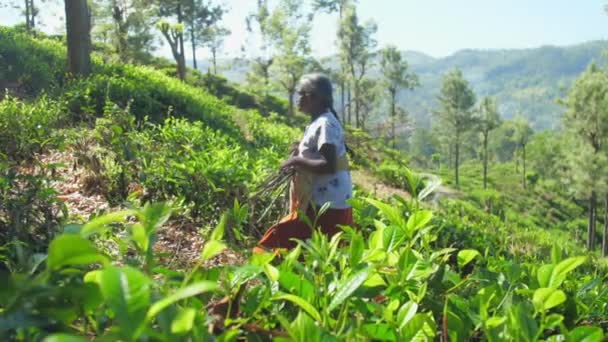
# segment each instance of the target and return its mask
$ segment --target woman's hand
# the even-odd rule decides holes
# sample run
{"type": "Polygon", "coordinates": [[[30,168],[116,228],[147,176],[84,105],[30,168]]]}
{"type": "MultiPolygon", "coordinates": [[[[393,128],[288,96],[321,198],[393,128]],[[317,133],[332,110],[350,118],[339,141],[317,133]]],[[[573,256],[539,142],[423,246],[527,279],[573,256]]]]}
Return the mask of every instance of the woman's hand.
{"type": "Polygon", "coordinates": [[[296,141],[291,145],[290,150],[289,154],[291,156],[289,157],[297,156],[299,153],[299,143],[300,142],[296,141]]]}
{"type": "Polygon", "coordinates": [[[295,169],[296,167],[297,161],[296,157],[292,157],[282,163],[280,169],[283,171],[290,171],[295,169]]]}

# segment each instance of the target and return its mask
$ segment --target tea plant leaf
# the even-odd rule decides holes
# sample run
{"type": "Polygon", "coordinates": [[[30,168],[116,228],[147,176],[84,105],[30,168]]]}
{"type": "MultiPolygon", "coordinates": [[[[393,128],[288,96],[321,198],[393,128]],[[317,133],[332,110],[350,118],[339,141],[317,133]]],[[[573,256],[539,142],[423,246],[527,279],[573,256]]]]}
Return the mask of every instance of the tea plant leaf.
{"type": "Polygon", "coordinates": [[[405,227],[406,225],[402,213],[395,207],[380,201],[373,199],[367,198],[366,201],[371,204],[375,207],[380,210],[380,211],[388,220],[391,224],[400,227],[405,227]]]}
{"type": "Polygon", "coordinates": [[[264,264],[263,268],[265,273],[270,280],[274,282],[277,282],[279,278],[279,270],[275,267],[273,266],[269,263],[265,264],[264,264]]]}
{"type": "Polygon", "coordinates": [[[302,309],[314,319],[319,322],[321,322],[321,316],[319,312],[308,302],[302,298],[295,295],[289,294],[283,294],[273,298],[273,300],[286,300],[292,302],[298,306],[302,309]]]}
{"type": "Polygon", "coordinates": [[[183,334],[188,332],[192,330],[194,322],[196,315],[196,310],[193,308],[186,308],[179,311],[179,312],[171,324],[171,332],[175,334],[183,334]]]}
{"type": "Polygon", "coordinates": [[[385,323],[381,324],[365,324],[362,328],[365,333],[370,339],[380,341],[396,341],[397,337],[394,328],[388,324],[385,323]]]}
{"type": "Polygon", "coordinates": [[[146,316],[146,309],[148,308],[150,300],[150,290],[151,280],[138,270],[128,267],[119,268],[115,267],[109,267],[97,274],[98,284],[105,301],[116,316],[122,335],[129,338],[136,338],[143,323],[146,316]]]}
{"type": "Polygon", "coordinates": [[[299,276],[292,272],[281,269],[278,280],[281,287],[287,291],[301,297],[307,301],[311,301],[314,297],[315,289],[313,284],[307,279],[302,276],[299,276]]]}
{"type": "Polygon", "coordinates": [[[215,240],[209,240],[205,245],[201,254],[201,260],[205,261],[210,259],[216,256],[222,252],[227,247],[223,242],[215,240]]]}
{"type": "Polygon", "coordinates": [[[126,221],[127,216],[133,215],[135,212],[132,210],[124,210],[107,214],[96,218],[90,221],[83,226],[80,230],[80,235],[83,237],[88,237],[94,234],[100,233],[108,229],[108,225],[112,223],[121,223],[126,221]]]}
{"type": "Polygon", "coordinates": [[[163,310],[169,306],[181,300],[198,295],[202,293],[214,291],[218,288],[216,283],[208,281],[201,281],[185,287],[178,290],[174,293],[156,302],[151,306],[146,315],[146,318],[150,320],[163,310]]]}
{"type": "Polygon", "coordinates": [[[435,333],[435,323],[432,317],[432,313],[418,313],[401,329],[400,334],[400,340],[405,341],[426,341],[433,340],[435,333]]]}
{"type": "Polygon", "coordinates": [[[470,249],[466,249],[458,252],[457,257],[458,265],[459,267],[463,267],[469,263],[474,259],[479,256],[481,256],[479,252],[476,250],[470,249]]]}
{"type": "Polygon", "coordinates": [[[87,265],[100,262],[103,263],[107,263],[107,258],[99,253],[98,252],[89,240],[83,238],[77,235],[61,235],[52,240],[49,246],[47,265],[52,271],[68,265],[87,265]]]}
{"type": "Polygon", "coordinates": [[[506,317],[502,316],[493,316],[486,321],[485,324],[488,329],[492,329],[497,327],[501,325],[506,322],[506,317]]]}
{"type": "Polygon", "coordinates": [[[551,264],[547,264],[549,265],[544,265],[538,268],[537,273],[537,278],[540,287],[549,287],[549,286],[551,279],[552,274],[555,267],[555,265],[551,264]]]}
{"type": "Polygon", "coordinates": [[[568,335],[568,341],[587,342],[599,342],[603,341],[604,335],[602,329],[597,327],[586,326],[582,326],[574,329],[568,335]]]}
{"type": "Polygon", "coordinates": [[[362,236],[358,233],[351,234],[350,248],[349,253],[350,251],[350,257],[351,265],[354,266],[358,265],[362,258],[365,247],[365,244],[362,236]]]}
{"type": "Polygon", "coordinates": [[[533,298],[533,302],[535,309],[539,312],[543,312],[561,304],[567,300],[566,296],[563,291],[552,288],[538,288],[534,293],[533,298]]]}
{"type": "Polygon", "coordinates": [[[328,309],[329,313],[343,302],[366,281],[370,274],[369,268],[365,268],[352,275],[344,281],[339,284],[338,285],[337,291],[329,305],[328,309]]]}
{"type": "Polygon", "coordinates": [[[432,211],[426,210],[420,210],[414,212],[409,218],[406,225],[408,233],[412,236],[414,232],[415,232],[424,227],[430,222],[433,216],[432,211]]]}
{"type": "Polygon", "coordinates": [[[219,241],[223,238],[228,220],[228,214],[224,213],[221,218],[220,221],[216,227],[211,234],[209,238],[211,240],[219,241]]]}
{"type": "Polygon", "coordinates": [[[545,319],[545,326],[548,328],[552,328],[558,325],[563,322],[564,318],[565,317],[559,314],[549,314],[545,319]]]}
{"type": "Polygon", "coordinates": [[[82,337],[67,334],[59,333],[57,334],[50,335],[44,338],[43,342],[85,342],[88,340],[82,337]]]}
{"type": "Polygon", "coordinates": [[[572,257],[565,260],[556,265],[552,272],[551,277],[549,283],[549,287],[553,287],[555,288],[560,286],[566,278],[569,273],[582,264],[586,261],[586,257],[581,256],[577,257],[572,257]]]}
{"type": "Polygon", "coordinates": [[[398,329],[400,330],[404,328],[407,324],[415,315],[418,309],[418,304],[412,301],[410,301],[401,306],[401,307],[398,312],[397,317],[398,329]]]}
{"type": "Polygon", "coordinates": [[[406,237],[402,229],[394,226],[388,226],[383,232],[383,245],[385,249],[386,253],[391,253],[394,249],[398,248],[400,244],[404,241],[406,237]]]}

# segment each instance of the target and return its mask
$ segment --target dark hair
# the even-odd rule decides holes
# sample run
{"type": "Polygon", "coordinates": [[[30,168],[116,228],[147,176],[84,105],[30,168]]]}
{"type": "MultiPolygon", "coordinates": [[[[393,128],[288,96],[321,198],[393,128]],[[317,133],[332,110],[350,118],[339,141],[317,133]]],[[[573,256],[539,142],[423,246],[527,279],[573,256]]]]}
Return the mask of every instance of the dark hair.
{"type": "Polygon", "coordinates": [[[298,88],[302,91],[313,93],[318,96],[325,101],[325,105],[335,117],[339,121],[337,113],[333,107],[333,89],[331,81],[326,75],[319,73],[311,73],[303,76],[300,80],[298,88]]]}
{"type": "MultiPolygon", "coordinates": [[[[318,96],[325,101],[325,105],[334,116],[339,123],[340,121],[339,117],[333,106],[333,87],[330,78],[323,74],[319,73],[312,73],[302,76],[298,85],[298,89],[301,91],[312,93],[318,96]]],[[[353,157],[355,157],[355,152],[349,148],[345,142],[346,151],[353,157]]]]}

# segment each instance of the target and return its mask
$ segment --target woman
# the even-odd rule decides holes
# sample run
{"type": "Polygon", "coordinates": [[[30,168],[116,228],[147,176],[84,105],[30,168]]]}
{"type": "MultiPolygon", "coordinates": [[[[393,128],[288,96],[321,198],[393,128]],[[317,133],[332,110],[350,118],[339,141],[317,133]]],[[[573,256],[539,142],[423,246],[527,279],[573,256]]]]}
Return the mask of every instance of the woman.
{"type": "Polygon", "coordinates": [[[291,239],[306,240],[312,236],[311,228],[298,217],[298,212],[307,214],[310,222],[316,222],[321,231],[330,237],[339,231],[338,225],[353,225],[352,208],[347,202],[352,196],[352,184],[346,157],[346,146],[344,140],[344,133],[333,106],[332,86],[329,78],[320,74],[310,74],[303,77],[299,84],[299,97],[298,106],[300,111],[311,116],[312,122],[307,128],[297,150],[292,157],[283,163],[281,169],[286,170],[295,169],[295,174],[290,191],[291,203],[291,212],[278,223],[270,228],[259,242],[254,251],[259,252],[266,249],[291,248],[297,244],[291,239]],[[325,203],[329,203],[329,209],[317,217],[316,213],[325,203]]]}

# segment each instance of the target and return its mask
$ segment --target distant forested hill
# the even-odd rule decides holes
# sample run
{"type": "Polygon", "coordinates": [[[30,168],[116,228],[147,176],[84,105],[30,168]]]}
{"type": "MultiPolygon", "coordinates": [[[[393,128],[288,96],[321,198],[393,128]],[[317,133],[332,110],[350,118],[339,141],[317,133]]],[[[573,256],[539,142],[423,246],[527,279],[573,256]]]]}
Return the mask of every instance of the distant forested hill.
{"type": "MultiPolygon", "coordinates": [[[[501,114],[506,119],[511,118],[519,111],[529,119],[535,129],[549,129],[557,127],[563,110],[557,103],[557,99],[562,96],[576,77],[593,61],[599,64],[606,63],[605,53],[608,49],[608,41],[594,41],[566,47],[543,46],[539,48],[512,50],[463,50],[444,58],[434,58],[419,52],[407,51],[403,53],[411,68],[420,78],[421,86],[413,91],[404,91],[399,96],[399,101],[411,114],[419,125],[428,127],[432,119],[430,113],[438,107],[436,99],[443,75],[454,68],[460,68],[479,98],[489,95],[497,97],[501,114]]],[[[237,63],[230,61],[222,61],[221,73],[231,80],[237,82],[244,81],[248,66],[246,61],[241,60],[237,63]]],[[[378,71],[372,69],[372,76],[378,75],[378,71]]],[[[205,63],[200,69],[207,71],[207,67],[205,63]]],[[[335,61],[329,63],[336,65],[335,61]]]]}

